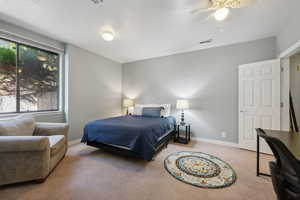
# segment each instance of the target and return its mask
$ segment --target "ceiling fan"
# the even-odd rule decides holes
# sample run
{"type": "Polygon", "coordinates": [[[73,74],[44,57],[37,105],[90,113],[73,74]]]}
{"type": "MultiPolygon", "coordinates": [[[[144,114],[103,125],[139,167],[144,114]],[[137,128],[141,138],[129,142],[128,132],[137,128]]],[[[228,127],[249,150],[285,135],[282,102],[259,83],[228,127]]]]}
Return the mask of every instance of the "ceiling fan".
{"type": "Polygon", "coordinates": [[[230,12],[231,9],[233,9],[245,7],[247,6],[255,0],[201,0],[201,4],[204,5],[190,12],[193,13],[201,13],[214,11],[213,15],[214,15],[215,20],[220,21],[221,21],[225,20],[228,16],[230,12]]]}

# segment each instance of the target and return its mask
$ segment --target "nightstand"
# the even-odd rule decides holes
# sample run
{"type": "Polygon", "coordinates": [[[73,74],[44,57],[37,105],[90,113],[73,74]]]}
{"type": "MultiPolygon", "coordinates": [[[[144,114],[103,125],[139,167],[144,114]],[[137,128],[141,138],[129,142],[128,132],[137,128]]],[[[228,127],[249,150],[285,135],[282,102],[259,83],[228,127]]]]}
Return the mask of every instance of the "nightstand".
{"type": "Polygon", "coordinates": [[[183,144],[188,144],[190,140],[190,129],[191,125],[189,123],[183,124],[177,123],[175,126],[175,133],[174,142],[175,142],[183,144]],[[180,129],[181,127],[185,128],[185,137],[180,136],[180,129]]]}

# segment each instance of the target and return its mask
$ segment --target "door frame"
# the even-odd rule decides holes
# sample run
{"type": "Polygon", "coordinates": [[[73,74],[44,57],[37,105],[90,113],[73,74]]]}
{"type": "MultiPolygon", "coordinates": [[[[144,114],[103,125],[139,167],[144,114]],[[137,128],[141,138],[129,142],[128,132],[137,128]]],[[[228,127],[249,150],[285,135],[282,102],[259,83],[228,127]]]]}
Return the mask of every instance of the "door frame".
{"type": "MultiPolygon", "coordinates": [[[[282,130],[288,129],[289,131],[289,123],[290,119],[289,112],[289,90],[290,84],[289,86],[290,80],[290,57],[298,52],[300,52],[300,40],[293,45],[281,53],[277,56],[277,59],[280,59],[281,67],[281,78],[280,82],[281,90],[281,103],[283,103],[283,107],[281,107],[281,121],[280,125],[282,130]]],[[[240,114],[239,107],[240,109],[240,104],[238,104],[238,119],[239,117],[240,119],[240,114]]],[[[240,132],[240,127],[238,127],[238,132],[240,132]]],[[[239,94],[239,87],[238,89],[238,96],[239,94]]],[[[239,123],[239,119],[238,120],[238,125],[239,123]]],[[[239,67],[238,65],[238,69],[239,71],[239,67]]],[[[239,147],[239,142],[238,145],[239,147]]]]}
{"type": "Polygon", "coordinates": [[[299,52],[300,52],[300,40],[293,45],[281,53],[278,57],[281,61],[281,104],[282,102],[283,106],[281,109],[281,130],[289,131],[290,129],[290,117],[289,113],[290,105],[289,101],[290,81],[290,57],[299,52]]]}
{"type": "Polygon", "coordinates": [[[290,59],[288,58],[282,58],[280,59],[281,69],[281,81],[280,85],[281,93],[280,97],[281,99],[281,120],[280,122],[281,126],[281,130],[288,131],[290,130],[290,104],[289,100],[290,82],[290,59]]]}

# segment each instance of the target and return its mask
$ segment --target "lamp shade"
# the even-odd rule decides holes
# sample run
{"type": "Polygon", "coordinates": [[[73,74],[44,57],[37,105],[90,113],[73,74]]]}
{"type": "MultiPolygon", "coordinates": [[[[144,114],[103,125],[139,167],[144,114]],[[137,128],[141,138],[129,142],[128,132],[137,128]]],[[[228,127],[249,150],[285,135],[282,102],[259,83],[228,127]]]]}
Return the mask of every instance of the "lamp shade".
{"type": "Polygon", "coordinates": [[[188,100],[177,100],[177,104],[176,108],[179,109],[184,110],[185,109],[189,109],[189,104],[188,100]]]}
{"type": "Polygon", "coordinates": [[[133,100],[131,99],[124,99],[123,102],[123,106],[125,107],[129,107],[133,106],[133,100]]]}

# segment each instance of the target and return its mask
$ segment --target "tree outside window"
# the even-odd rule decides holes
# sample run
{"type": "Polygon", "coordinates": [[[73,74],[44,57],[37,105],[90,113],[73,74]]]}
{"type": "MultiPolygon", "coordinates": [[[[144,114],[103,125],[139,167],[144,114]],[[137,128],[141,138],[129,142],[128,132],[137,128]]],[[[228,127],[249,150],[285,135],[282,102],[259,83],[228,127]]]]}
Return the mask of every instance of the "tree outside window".
{"type": "Polygon", "coordinates": [[[49,111],[58,110],[59,94],[59,56],[58,54],[21,44],[0,39],[0,113],[23,112],[49,111]]]}

